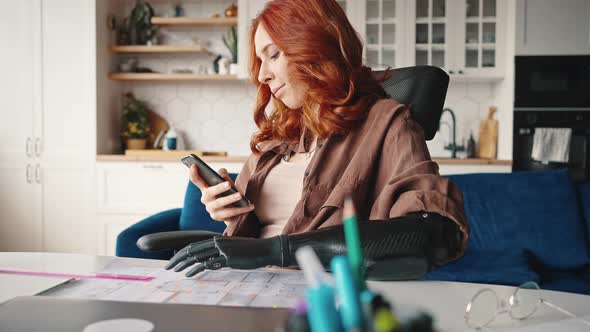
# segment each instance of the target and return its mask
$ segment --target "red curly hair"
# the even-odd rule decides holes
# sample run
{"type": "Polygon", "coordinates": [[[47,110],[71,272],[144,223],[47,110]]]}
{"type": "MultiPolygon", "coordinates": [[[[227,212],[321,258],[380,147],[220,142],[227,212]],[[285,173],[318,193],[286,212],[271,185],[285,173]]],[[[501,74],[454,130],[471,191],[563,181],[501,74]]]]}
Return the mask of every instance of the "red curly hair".
{"type": "Polygon", "coordinates": [[[250,145],[253,154],[260,154],[259,144],[266,141],[298,141],[304,126],[321,139],[335,133],[345,133],[357,125],[361,119],[365,118],[371,106],[378,100],[387,96],[379,81],[373,77],[371,69],[362,64],[363,44],[339,4],[334,0],[274,0],[267,3],[264,9],[253,21],[250,32],[250,76],[258,91],[254,114],[254,120],[260,131],[253,135],[250,145]],[[270,37],[291,63],[293,70],[290,74],[292,78],[305,82],[309,90],[301,110],[291,110],[278,99],[273,98],[274,109],[271,115],[267,115],[265,110],[271,98],[271,92],[269,86],[258,81],[258,75],[262,61],[256,57],[254,39],[256,30],[261,23],[270,37]],[[319,121],[314,120],[313,104],[319,104],[319,121]]]}

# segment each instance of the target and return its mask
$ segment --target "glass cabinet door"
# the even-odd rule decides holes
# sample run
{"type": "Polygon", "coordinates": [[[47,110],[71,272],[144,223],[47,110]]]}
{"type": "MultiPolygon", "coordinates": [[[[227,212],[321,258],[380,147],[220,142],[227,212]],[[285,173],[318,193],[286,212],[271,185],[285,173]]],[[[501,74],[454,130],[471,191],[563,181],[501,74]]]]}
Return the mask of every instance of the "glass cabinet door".
{"type": "Polygon", "coordinates": [[[447,14],[447,5],[446,0],[415,0],[415,65],[433,65],[443,68],[448,65],[448,56],[447,45],[449,36],[447,36],[448,27],[447,14]]]}
{"type": "Polygon", "coordinates": [[[398,15],[397,0],[366,0],[364,9],[366,14],[364,19],[365,37],[365,51],[366,65],[374,69],[379,70],[389,67],[396,67],[397,59],[398,58],[396,53],[398,26],[399,28],[398,15]]]}
{"type": "Polygon", "coordinates": [[[464,43],[465,47],[464,60],[463,64],[465,69],[488,68],[495,68],[497,65],[496,57],[497,49],[497,11],[496,0],[466,0],[465,7],[465,26],[464,43]]]}

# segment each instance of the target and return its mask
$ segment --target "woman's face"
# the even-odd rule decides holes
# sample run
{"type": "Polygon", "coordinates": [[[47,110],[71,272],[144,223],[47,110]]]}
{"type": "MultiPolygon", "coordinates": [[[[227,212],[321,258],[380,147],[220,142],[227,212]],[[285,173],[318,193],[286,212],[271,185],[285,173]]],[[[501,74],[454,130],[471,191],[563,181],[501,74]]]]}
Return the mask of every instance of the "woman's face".
{"type": "Polygon", "coordinates": [[[289,74],[290,70],[290,64],[284,53],[273,42],[261,23],[255,33],[255,47],[256,55],[261,61],[261,65],[258,77],[259,82],[268,85],[274,97],[282,101],[285,105],[291,109],[297,109],[302,107],[304,101],[306,89],[306,85],[302,82],[292,79],[289,74]]]}

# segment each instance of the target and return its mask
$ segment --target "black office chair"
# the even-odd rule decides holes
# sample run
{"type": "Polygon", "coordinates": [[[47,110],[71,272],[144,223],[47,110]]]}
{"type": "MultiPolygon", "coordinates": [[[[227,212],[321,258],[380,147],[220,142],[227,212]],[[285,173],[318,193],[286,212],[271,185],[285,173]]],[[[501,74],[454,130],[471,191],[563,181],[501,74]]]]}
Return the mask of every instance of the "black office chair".
{"type": "MultiPolygon", "coordinates": [[[[409,106],[412,116],[423,129],[426,140],[431,140],[438,130],[449,81],[449,76],[441,68],[430,66],[414,66],[394,69],[390,71],[390,78],[382,83],[385,90],[391,98],[409,106]]],[[[179,250],[191,243],[211,238],[216,233],[200,231],[174,231],[156,233],[143,236],[136,243],[141,250],[149,252],[167,250],[179,250]]],[[[375,77],[380,78],[384,76],[385,71],[376,71],[375,77]]]]}

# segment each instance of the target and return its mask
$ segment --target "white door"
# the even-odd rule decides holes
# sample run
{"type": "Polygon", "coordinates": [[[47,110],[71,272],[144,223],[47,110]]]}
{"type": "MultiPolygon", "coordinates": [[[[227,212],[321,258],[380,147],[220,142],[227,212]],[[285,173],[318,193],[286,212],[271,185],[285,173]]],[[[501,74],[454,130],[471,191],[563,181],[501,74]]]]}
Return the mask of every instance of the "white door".
{"type": "Polygon", "coordinates": [[[38,2],[34,0],[23,0],[21,1],[5,1],[0,16],[0,43],[2,47],[0,54],[0,129],[2,141],[0,148],[0,251],[31,251],[39,249],[37,245],[39,227],[35,223],[35,195],[33,155],[33,123],[35,103],[39,99],[35,94],[35,45],[38,11],[38,2]]]}
{"type": "Polygon", "coordinates": [[[95,85],[96,80],[95,29],[95,0],[42,0],[42,25],[43,53],[42,72],[43,100],[42,115],[36,123],[36,145],[35,152],[38,159],[38,165],[35,179],[42,188],[42,198],[43,250],[48,251],[73,252],[94,252],[96,245],[96,227],[89,197],[93,182],[93,164],[95,159],[96,121],[96,108],[95,85]]]}

